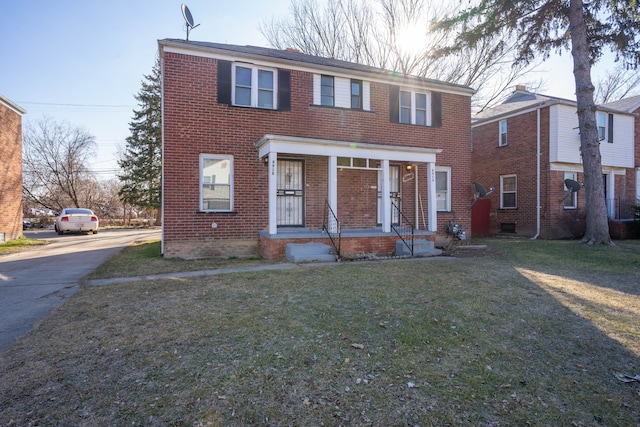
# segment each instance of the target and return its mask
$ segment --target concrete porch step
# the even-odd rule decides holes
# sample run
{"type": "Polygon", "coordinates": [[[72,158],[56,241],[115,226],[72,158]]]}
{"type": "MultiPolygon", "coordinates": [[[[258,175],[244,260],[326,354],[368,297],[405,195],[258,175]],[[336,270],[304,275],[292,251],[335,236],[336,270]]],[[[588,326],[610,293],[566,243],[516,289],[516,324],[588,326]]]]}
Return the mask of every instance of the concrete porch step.
{"type": "MultiPolygon", "coordinates": [[[[413,247],[414,247],[414,257],[421,257],[438,256],[442,255],[442,250],[435,248],[434,244],[432,241],[425,239],[415,239],[413,247]]],[[[397,240],[395,246],[395,256],[410,256],[411,254],[410,250],[401,240],[397,240]]]]}
{"type": "Polygon", "coordinates": [[[320,243],[310,243],[298,244],[290,243],[285,246],[285,256],[287,260],[297,263],[302,262],[336,262],[336,256],[334,250],[328,245],[320,243]]]}

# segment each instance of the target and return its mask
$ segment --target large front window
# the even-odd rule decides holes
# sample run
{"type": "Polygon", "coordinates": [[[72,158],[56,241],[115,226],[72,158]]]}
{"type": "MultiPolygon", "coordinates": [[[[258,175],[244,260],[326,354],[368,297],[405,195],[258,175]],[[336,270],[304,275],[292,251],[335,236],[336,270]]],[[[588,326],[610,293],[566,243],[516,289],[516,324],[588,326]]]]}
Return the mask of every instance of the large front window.
{"type": "Polygon", "coordinates": [[[233,156],[223,156],[203,154],[200,157],[200,211],[233,211],[233,156]]]}
{"type": "Polygon", "coordinates": [[[517,179],[516,175],[506,175],[500,177],[501,191],[501,209],[513,209],[517,208],[517,179]]]}
{"type": "Polygon", "coordinates": [[[255,67],[235,65],[233,91],[234,89],[233,101],[234,105],[270,109],[274,109],[276,104],[275,102],[276,86],[275,82],[276,76],[274,70],[263,69],[255,67]]]}

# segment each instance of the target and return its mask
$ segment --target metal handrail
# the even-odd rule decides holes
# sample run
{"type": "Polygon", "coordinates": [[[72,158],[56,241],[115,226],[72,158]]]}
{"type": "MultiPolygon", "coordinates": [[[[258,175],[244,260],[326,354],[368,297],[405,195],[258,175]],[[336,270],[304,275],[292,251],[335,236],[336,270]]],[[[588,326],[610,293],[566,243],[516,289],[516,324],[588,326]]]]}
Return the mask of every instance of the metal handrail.
{"type": "Polygon", "coordinates": [[[393,215],[396,212],[398,220],[398,224],[394,224],[393,221],[391,225],[392,230],[396,233],[408,249],[413,257],[414,253],[414,227],[412,223],[406,218],[396,203],[392,201],[392,214],[392,218],[396,216],[393,215]]]}
{"type": "Polygon", "coordinates": [[[327,233],[330,240],[336,252],[336,256],[340,259],[341,229],[340,222],[329,204],[328,199],[325,203],[325,210],[323,222],[323,231],[327,233]]]}

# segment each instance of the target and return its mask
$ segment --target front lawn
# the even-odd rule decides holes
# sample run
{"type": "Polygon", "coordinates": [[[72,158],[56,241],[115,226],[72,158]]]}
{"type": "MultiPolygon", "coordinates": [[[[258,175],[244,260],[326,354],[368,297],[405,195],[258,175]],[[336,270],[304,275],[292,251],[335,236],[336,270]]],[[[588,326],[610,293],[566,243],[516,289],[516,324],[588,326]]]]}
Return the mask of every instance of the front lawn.
{"type": "Polygon", "coordinates": [[[241,426],[250,425],[493,426],[636,426],[640,419],[640,383],[621,383],[614,374],[640,375],[640,243],[623,241],[613,248],[591,248],[574,243],[519,240],[487,240],[488,249],[467,257],[304,266],[293,270],[241,273],[185,279],[146,281],[84,288],[0,358],[0,425],[56,425],[241,426]]]}

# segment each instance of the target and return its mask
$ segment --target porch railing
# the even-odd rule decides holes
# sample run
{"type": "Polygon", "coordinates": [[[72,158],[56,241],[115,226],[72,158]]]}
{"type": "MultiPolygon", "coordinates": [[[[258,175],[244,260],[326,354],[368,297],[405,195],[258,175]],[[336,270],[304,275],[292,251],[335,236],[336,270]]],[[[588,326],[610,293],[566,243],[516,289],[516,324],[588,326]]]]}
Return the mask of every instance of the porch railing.
{"type": "Polygon", "coordinates": [[[392,201],[392,218],[397,219],[397,223],[392,222],[391,227],[394,232],[399,236],[401,240],[411,253],[412,257],[414,253],[414,227],[412,223],[406,218],[396,203],[392,201]]]}
{"type": "Polygon", "coordinates": [[[341,228],[339,220],[330,206],[328,200],[325,203],[325,208],[323,224],[323,232],[326,232],[336,252],[336,256],[340,259],[341,228]]]}

